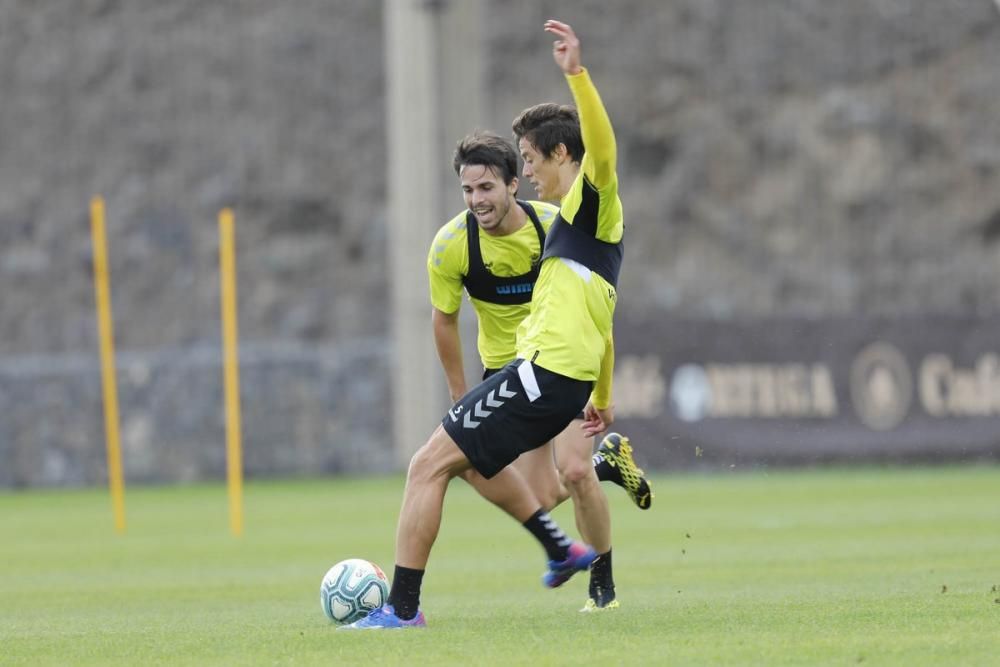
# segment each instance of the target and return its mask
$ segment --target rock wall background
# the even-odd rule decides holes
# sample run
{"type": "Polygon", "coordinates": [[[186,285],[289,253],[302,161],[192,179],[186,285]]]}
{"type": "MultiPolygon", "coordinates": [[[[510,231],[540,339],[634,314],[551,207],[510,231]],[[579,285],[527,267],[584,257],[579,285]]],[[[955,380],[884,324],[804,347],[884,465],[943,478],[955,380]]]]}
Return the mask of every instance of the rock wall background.
{"type": "MultiPolygon", "coordinates": [[[[106,197],[126,476],[131,482],[220,478],[224,472],[219,339],[216,213],[227,204],[236,209],[245,458],[249,476],[393,470],[385,405],[392,400],[386,276],[385,131],[382,3],[373,1],[221,2],[88,0],[69,4],[0,0],[0,486],[86,484],[104,481],[103,428],[87,200],[97,192],[106,197]]],[[[488,126],[504,132],[519,109],[542,100],[570,101],[539,25],[550,15],[570,21],[583,39],[584,55],[616,126],[621,187],[630,231],[621,308],[673,317],[716,319],[937,314],[996,315],[1000,306],[1000,14],[991,0],[825,0],[730,2],[707,0],[552,1],[488,0],[478,42],[488,51],[488,126]]]]}

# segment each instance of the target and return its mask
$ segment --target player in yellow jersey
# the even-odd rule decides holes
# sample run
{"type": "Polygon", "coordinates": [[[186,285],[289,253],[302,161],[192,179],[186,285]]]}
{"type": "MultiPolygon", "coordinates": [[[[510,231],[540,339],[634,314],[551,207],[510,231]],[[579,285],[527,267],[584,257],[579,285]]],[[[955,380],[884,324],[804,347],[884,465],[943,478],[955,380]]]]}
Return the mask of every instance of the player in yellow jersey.
{"type": "MultiPolygon", "coordinates": [[[[453,164],[468,208],[444,225],[434,237],[427,264],[430,285],[434,338],[453,402],[467,392],[458,323],[463,288],[468,295],[479,321],[478,347],[487,378],[516,357],[516,329],[529,312],[532,289],[537,276],[546,235],[558,213],[558,207],[542,202],[517,200],[517,154],[509,143],[493,133],[477,133],[464,138],[456,148],[453,164]]],[[[550,510],[571,496],[579,504],[576,522],[581,533],[600,553],[591,570],[590,600],[584,611],[616,607],[611,565],[608,503],[595,481],[611,481],[623,487],[641,510],[649,508],[652,498],[649,484],[633,460],[627,438],[612,433],[602,442],[597,455],[593,456],[593,440],[583,431],[582,415],[552,442],[524,453],[514,462],[546,510],[550,510]]],[[[584,151],[574,111],[571,123],[558,132],[573,148],[576,170],[584,151]]],[[[480,476],[472,468],[462,476],[475,485],[480,476]]]]}
{"type": "MultiPolygon", "coordinates": [[[[411,459],[397,527],[395,569],[387,605],[346,628],[412,628],[427,625],[419,604],[424,572],[440,526],[444,498],[450,480],[473,469],[483,478],[475,486],[477,491],[522,524],[538,541],[548,557],[548,570],[543,577],[544,586],[557,588],[577,572],[589,569],[598,554],[591,546],[570,540],[549,515],[513,462],[520,454],[538,448],[562,432],[583,409],[587,435],[602,433],[614,417],[610,394],[613,365],[611,323],[616,295],[614,286],[621,260],[621,207],[607,211],[604,189],[583,197],[584,205],[572,194],[594,186],[570,188],[547,237],[529,314],[518,327],[517,359],[503,367],[457,401],[425,443],[411,459]]],[[[553,53],[569,84],[580,112],[581,131],[588,151],[583,157],[579,179],[590,178],[600,186],[614,170],[614,137],[603,106],[580,61],[579,41],[567,24],[547,20],[545,30],[557,36],[553,53]],[[591,144],[595,122],[600,141],[591,144]],[[589,156],[594,146],[598,155],[589,156]]]]}
{"type": "MultiPolygon", "coordinates": [[[[588,416],[599,423],[609,420],[599,409],[611,410],[610,389],[614,355],[611,325],[617,298],[616,286],[623,255],[623,217],[616,172],[616,143],[611,123],[587,71],[580,64],[579,40],[568,25],[551,20],[545,27],[561,38],[554,47],[554,57],[566,76],[577,108],[548,103],[525,109],[511,124],[524,163],[523,176],[533,184],[539,198],[560,201],[560,211],[550,230],[543,256],[544,261],[536,287],[535,307],[518,330],[518,356],[561,375],[596,382],[588,416]]],[[[584,439],[577,438],[561,443],[556,456],[570,460],[560,466],[566,479],[576,480],[571,487],[579,530],[599,554],[591,569],[590,596],[582,611],[617,608],[611,564],[611,533],[608,503],[591,463],[592,445],[584,439]]],[[[601,447],[612,461],[630,451],[626,440],[613,433],[601,447]]],[[[651,499],[648,485],[643,481],[644,498],[651,499]]],[[[632,473],[629,480],[635,486],[636,476],[632,473]]]]}

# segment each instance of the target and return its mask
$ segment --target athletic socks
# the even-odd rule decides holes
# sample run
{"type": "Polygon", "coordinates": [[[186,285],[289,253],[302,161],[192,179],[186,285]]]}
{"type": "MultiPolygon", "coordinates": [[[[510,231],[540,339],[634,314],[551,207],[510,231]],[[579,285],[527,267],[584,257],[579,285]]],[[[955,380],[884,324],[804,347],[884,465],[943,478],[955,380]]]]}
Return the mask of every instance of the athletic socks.
{"type": "Polygon", "coordinates": [[[589,589],[590,598],[601,608],[615,598],[614,583],[612,571],[612,553],[610,549],[606,553],[598,555],[591,565],[591,573],[589,589]]]}
{"type": "MultiPolygon", "coordinates": [[[[420,593],[424,571],[396,565],[387,603],[393,606],[396,615],[403,620],[410,620],[418,614],[420,593]]],[[[544,510],[540,509],[522,524],[542,545],[546,552],[548,559],[552,561],[565,561],[569,556],[569,547],[572,542],[544,510]]]]}
{"type": "Polygon", "coordinates": [[[396,565],[387,604],[392,605],[397,616],[403,620],[410,620],[415,617],[419,609],[419,600],[424,570],[413,569],[396,565]]]}
{"type": "Polygon", "coordinates": [[[564,561],[568,556],[568,548],[572,542],[544,510],[540,509],[522,524],[542,545],[546,552],[548,559],[552,561],[564,561]]]}
{"type": "Polygon", "coordinates": [[[594,469],[599,481],[610,481],[620,486],[624,485],[623,484],[621,473],[617,466],[613,465],[605,459],[601,453],[595,453],[592,458],[594,469]]]}

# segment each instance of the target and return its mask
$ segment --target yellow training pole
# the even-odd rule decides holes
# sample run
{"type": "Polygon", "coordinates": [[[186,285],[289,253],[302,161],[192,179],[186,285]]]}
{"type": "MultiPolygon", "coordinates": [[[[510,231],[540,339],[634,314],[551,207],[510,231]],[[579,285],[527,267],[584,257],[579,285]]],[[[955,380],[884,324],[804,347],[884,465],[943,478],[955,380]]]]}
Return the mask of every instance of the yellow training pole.
{"type": "Polygon", "coordinates": [[[234,218],[232,210],[227,208],[219,212],[221,303],[223,333],[225,401],[226,407],[227,473],[231,532],[238,537],[243,531],[242,492],[241,415],[240,410],[238,340],[236,309],[237,298],[235,273],[234,218]]]}
{"type": "Polygon", "coordinates": [[[119,434],[119,422],[111,304],[110,295],[107,247],[105,227],[105,206],[102,197],[93,197],[90,204],[93,252],[94,280],[99,336],[106,439],[107,465],[116,531],[121,534],[126,531],[123,470],[119,434]]]}

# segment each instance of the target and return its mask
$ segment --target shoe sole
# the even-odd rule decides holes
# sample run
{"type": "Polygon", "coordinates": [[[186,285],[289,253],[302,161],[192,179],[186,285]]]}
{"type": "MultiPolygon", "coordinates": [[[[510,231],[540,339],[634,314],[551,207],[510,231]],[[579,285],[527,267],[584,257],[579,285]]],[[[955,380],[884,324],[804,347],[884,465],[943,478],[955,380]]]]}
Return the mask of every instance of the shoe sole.
{"type": "Polygon", "coordinates": [[[590,599],[580,611],[580,613],[596,613],[613,611],[619,609],[620,605],[617,599],[611,601],[602,607],[598,606],[590,599]]]}

